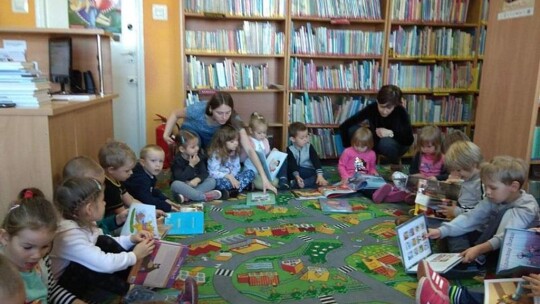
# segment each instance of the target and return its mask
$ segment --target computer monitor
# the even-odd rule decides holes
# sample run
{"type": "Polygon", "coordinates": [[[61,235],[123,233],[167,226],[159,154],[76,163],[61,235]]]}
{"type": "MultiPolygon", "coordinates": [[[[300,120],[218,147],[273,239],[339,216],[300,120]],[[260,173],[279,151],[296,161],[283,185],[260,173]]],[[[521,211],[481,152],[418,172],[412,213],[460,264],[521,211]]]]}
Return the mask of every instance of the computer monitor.
{"type": "Polygon", "coordinates": [[[61,93],[70,93],[66,91],[66,84],[69,84],[72,71],[72,49],[71,38],[67,37],[61,37],[57,38],[49,38],[49,60],[50,80],[51,82],[60,84],[61,88],[61,93]]]}

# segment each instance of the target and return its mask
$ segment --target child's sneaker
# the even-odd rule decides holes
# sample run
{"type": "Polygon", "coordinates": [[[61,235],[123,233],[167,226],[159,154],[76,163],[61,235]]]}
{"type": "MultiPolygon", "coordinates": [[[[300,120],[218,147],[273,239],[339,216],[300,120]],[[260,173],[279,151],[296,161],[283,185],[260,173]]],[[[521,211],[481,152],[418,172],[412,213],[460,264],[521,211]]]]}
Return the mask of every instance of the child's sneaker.
{"type": "Polygon", "coordinates": [[[426,277],[422,277],[419,281],[416,291],[416,304],[449,304],[450,302],[448,295],[443,293],[434,286],[433,282],[426,277]]]}
{"type": "Polygon", "coordinates": [[[185,197],[181,194],[178,194],[177,197],[177,202],[180,204],[184,204],[182,203],[186,202],[186,201],[185,197]]]}
{"type": "Polygon", "coordinates": [[[279,179],[278,186],[278,190],[289,190],[290,188],[290,186],[286,177],[280,177],[279,179]]]}
{"type": "Polygon", "coordinates": [[[388,184],[385,184],[382,186],[374,192],[372,196],[372,200],[376,203],[382,203],[384,200],[392,190],[392,185],[388,184]]]}
{"type": "Polygon", "coordinates": [[[220,191],[216,190],[212,190],[205,193],[204,192],[205,200],[206,202],[216,200],[221,198],[222,197],[222,193],[220,191]]]}
{"type": "Polygon", "coordinates": [[[221,193],[221,198],[222,200],[226,200],[230,198],[229,191],[227,190],[219,190],[221,193]]]}
{"type": "Polygon", "coordinates": [[[425,277],[432,281],[434,286],[440,290],[444,294],[448,295],[448,290],[450,285],[448,280],[433,270],[428,261],[424,260],[421,260],[418,265],[417,276],[418,279],[425,277]]]}
{"type": "Polygon", "coordinates": [[[229,198],[237,198],[240,193],[238,189],[232,188],[234,189],[229,190],[229,198]]]}

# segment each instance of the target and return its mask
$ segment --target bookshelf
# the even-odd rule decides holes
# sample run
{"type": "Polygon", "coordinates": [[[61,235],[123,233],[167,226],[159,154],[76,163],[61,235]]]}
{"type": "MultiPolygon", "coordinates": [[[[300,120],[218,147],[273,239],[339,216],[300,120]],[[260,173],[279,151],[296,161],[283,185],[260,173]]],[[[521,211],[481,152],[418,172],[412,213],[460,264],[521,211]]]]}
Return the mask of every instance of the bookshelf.
{"type": "Polygon", "coordinates": [[[433,1],[403,0],[346,0],[338,2],[331,0],[310,1],[306,0],[275,1],[249,0],[241,1],[245,7],[279,11],[273,14],[239,12],[236,1],[223,1],[220,8],[210,0],[200,2],[185,0],[182,12],[182,53],[186,66],[183,80],[186,96],[196,95],[197,89],[193,88],[191,66],[203,67],[228,60],[241,63],[266,64],[269,82],[279,86],[267,87],[261,85],[247,89],[205,83],[199,90],[198,98],[202,99],[216,90],[231,92],[241,117],[246,120],[254,109],[263,113],[271,123],[275,146],[284,150],[288,142],[287,127],[290,121],[302,121],[310,127],[311,141],[323,158],[336,158],[339,154],[339,139],[335,135],[340,123],[364,107],[367,103],[375,101],[378,89],[385,84],[397,84],[403,89],[414,129],[434,122],[444,130],[457,127],[471,136],[474,125],[474,110],[477,103],[480,68],[483,62],[482,50],[487,24],[485,16],[488,0],[443,0],[437,3],[448,4],[447,8],[435,9],[433,14],[427,14],[426,4],[433,1]],[[235,31],[246,22],[260,22],[271,25],[277,33],[283,33],[283,51],[266,53],[231,50],[213,46],[222,40],[220,36],[207,45],[192,49],[190,40],[206,41],[203,34],[191,34],[192,30],[213,31],[217,28],[235,31]],[[405,12],[416,12],[413,16],[405,12]]]}
{"type": "MultiPolygon", "coordinates": [[[[489,17],[489,35],[486,41],[482,81],[480,85],[480,100],[478,104],[474,142],[482,148],[485,158],[489,159],[497,155],[509,155],[524,159],[530,167],[529,186],[540,183],[540,159],[531,159],[532,151],[540,145],[540,141],[534,138],[535,129],[540,126],[539,112],[540,98],[540,51],[537,47],[540,42],[540,12],[536,6],[532,15],[506,19],[504,16],[516,11],[512,4],[501,0],[490,0],[489,17]]],[[[537,191],[536,198],[540,196],[537,191]]]]}

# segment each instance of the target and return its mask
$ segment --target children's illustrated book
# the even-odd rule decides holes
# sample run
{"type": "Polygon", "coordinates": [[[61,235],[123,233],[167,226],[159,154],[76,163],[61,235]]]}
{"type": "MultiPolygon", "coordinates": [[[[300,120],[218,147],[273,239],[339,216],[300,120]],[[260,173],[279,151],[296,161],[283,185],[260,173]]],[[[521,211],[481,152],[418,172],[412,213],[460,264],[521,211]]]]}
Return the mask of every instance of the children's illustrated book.
{"type": "Polygon", "coordinates": [[[189,250],[187,246],[177,243],[159,240],[155,240],[155,247],[152,253],[135,264],[132,268],[128,277],[128,282],[131,284],[149,286],[147,287],[168,288],[172,287],[181,267],[184,262],[189,250]]]}
{"type": "Polygon", "coordinates": [[[349,188],[356,191],[361,190],[377,189],[383,186],[386,182],[383,177],[375,175],[371,175],[356,173],[353,177],[349,178],[348,183],[349,188]]]}
{"type": "Polygon", "coordinates": [[[506,228],[503,242],[501,246],[498,264],[496,274],[501,275],[511,274],[514,275],[526,274],[533,272],[537,273],[540,272],[540,234],[534,230],[530,230],[511,228],[506,228]]]}
{"type": "MultiPolygon", "coordinates": [[[[448,220],[445,216],[439,212],[441,205],[448,205],[457,204],[461,186],[458,184],[442,182],[442,181],[424,179],[420,178],[409,178],[412,182],[416,181],[415,214],[425,213],[425,215],[443,220],[448,220]]],[[[409,184],[409,187],[414,187],[409,184]]]]}
{"type": "Polygon", "coordinates": [[[274,205],[276,202],[275,198],[275,194],[270,191],[265,192],[267,193],[259,192],[249,192],[247,195],[246,203],[248,206],[269,205],[274,205]]]}
{"type": "Polygon", "coordinates": [[[439,273],[445,273],[459,263],[462,259],[459,253],[433,253],[429,239],[424,237],[427,232],[427,219],[424,214],[420,214],[406,222],[396,227],[398,246],[400,250],[403,265],[407,274],[416,273],[419,262],[424,259],[428,261],[433,269],[439,273]]]}
{"type": "Polygon", "coordinates": [[[164,224],[170,227],[167,233],[169,235],[187,235],[200,234],[204,233],[204,207],[202,203],[197,203],[195,204],[181,206],[179,212],[172,212],[167,214],[165,218],[164,224]]]}
{"type": "Polygon", "coordinates": [[[265,156],[263,151],[256,151],[257,154],[265,172],[267,176],[270,181],[274,180],[276,178],[279,171],[283,165],[287,157],[287,154],[278,150],[274,148],[269,154],[268,156],[265,156]]]}
{"type": "Polygon", "coordinates": [[[336,199],[320,198],[319,201],[320,207],[323,213],[352,213],[352,207],[349,203],[347,199],[336,199]]]}
{"type": "Polygon", "coordinates": [[[320,187],[317,189],[296,189],[291,191],[293,195],[295,195],[296,199],[301,200],[315,199],[324,198],[328,198],[340,196],[348,194],[355,193],[356,191],[352,189],[347,186],[339,185],[341,186],[328,186],[320,187]]]}
{"type": "Polygon", "coordinates": [[[522,287],[527,282],[521,278],[507,278],[505,279],[490,279],[484,281],[484,303],[487,304],[512,303],[527,304],[540,304],[540,297],[529,297],[525,295],[531,292],[531,291],[522,287]]]}
{"type": "Polygon", "coordinates": [[[158,226],[156,216],[156,210],[155,206],[139,203],[135,203],[130,206],[128,213],[127,219],[121,230],[121,235],[130,235],[138,232],[143,230],[151,232],[155,238],[160,238],[160,234],[158,230],[158,226]]]}

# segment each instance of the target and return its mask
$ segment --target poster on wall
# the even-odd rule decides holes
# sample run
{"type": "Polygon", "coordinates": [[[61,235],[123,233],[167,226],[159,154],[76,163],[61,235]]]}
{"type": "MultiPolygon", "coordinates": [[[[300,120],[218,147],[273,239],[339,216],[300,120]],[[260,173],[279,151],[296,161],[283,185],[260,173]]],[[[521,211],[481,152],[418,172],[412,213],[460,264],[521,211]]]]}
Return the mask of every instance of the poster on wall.
{"type": "Polygon", "coordinates": [[[119,34],[121,33],[121,0],[66,0],[68,3],[68,10],[69,24],[70,28],[98,28],[103,29],[108,32],[119,34]]]}

